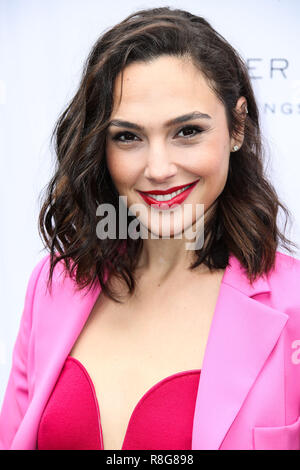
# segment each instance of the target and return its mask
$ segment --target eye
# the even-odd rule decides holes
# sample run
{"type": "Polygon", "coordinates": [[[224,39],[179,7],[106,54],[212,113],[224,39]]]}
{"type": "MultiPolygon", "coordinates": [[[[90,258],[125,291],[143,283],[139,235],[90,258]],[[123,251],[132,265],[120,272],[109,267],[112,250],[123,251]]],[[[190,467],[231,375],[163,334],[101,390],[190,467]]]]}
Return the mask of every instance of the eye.
{"type": "Polygon", "coordinates": [[[189,134],[183,137],[190,138],[191,138],[195,136],[199,133],[203,131],[199,126],[189,125],[184,127],[178,132],[178,134],[182,132],[190,131],[194,132],[193,134],[189,134]]]}
{"type": "MultiPolygon", "coordinates": [[[[118,133],[112,137],[112,140],[127,144],[135,141],[134,138],[138,136],[128,131],[124,131],[118,133]]],[[[185,139],[189,139],[196,136],[198,134],[204,131],[203,130],[203,129],[198,126],[192,125],[188,125],[181,128],[181,130],[175,135],[179,135],[181,132],[188,133],[187,135],[183,136],[185,139]],[[188,132],[192,131],[192,133],[188,132]]]]}
{"type": "Polygon", "coordinates": [[[126,132],[120,132],[115,135],[114,135],[112,139],[116,141],[119,141],[123,143],[131,142],[135,141],[130,137],[137,137],[134,134],[128,131],[124,131],[126,132]],[[127,138],[123,139],[122,139],[120,138],[124,136],[127,138]]]}

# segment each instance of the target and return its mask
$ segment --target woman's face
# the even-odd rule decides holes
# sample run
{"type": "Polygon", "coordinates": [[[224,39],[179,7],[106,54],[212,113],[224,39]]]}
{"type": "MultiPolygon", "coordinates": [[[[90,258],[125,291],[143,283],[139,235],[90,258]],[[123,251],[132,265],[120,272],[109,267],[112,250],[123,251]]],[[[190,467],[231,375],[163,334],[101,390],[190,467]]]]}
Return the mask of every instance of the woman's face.
{"type": "Polygon", "coordinates": [[[107,165],[114,184],[120,196],[127,196],[127,207],[137,204],[141,205],[141,210],[135,215],[147,230],[158,235],[165,234],[164,225],[171,216],[170,235],[180,234],[185,228],[194,226],[199,213],[195,210],[198,203],[205,213],[213,204],[221,193],[226,183],[231,149],[238,142],[230,138],[226,121],[225,108],[207,84],[206,79],[188,59],[182,59],[169,56],[163,56],[147,63],[132,63],[124,69],[122,99],[119,105],[121,89],[121,73],[117,76],[114,89],[114,106],[107,131],[106,148],[107,165]],[[166,200],[169,196],[152,198],[153,207],[150,198],[141,194],[156,190],[160,192],[181,186],[186,186],[192,183],[196,184],[173,201],[177,206],[170,210],[171,203],[166,200]],[[177,122],[167,123],[178,118],[177,122]],[[128,121],[123,123],[115,121],[128,121]]]}

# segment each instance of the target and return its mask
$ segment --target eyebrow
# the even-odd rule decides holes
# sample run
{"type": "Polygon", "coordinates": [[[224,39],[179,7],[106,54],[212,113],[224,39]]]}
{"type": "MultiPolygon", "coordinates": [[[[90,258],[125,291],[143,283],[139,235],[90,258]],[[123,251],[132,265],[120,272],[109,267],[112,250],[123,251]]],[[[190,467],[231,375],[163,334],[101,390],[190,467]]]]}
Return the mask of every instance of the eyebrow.
{"type": "MultiPolygon", "coordinates": [[[[212,119],[210,118],[212,117],[207,114],[197,111],[194,112],[182,115],[168,121],[164,124],[164,127],[169,127],[176,124],[185,122],[194,119],[212,119]]],[[[131,122],[118,119],[114,119],[109,122],[108,126],[126,127],[132,129],[140,131],[145,131],[145,127],[131,122]]]]}

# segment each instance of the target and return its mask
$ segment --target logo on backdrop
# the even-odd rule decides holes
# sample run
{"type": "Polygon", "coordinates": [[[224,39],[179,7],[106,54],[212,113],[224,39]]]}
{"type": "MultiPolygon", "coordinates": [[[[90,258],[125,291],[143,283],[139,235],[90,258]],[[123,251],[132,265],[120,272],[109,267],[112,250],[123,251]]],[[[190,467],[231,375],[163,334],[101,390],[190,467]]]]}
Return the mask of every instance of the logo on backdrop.
{"type": "Polygon", "coordinates": [[[260,58],[248,58],[246,62],[251,80],[256,81],[264,80],[268,79],[271,83],[271,92],[272,90],[275,98],[261,104],[262,112],[269,115],[274,115],[278,114],[283,115],[291,115],[300,114],[300,80],[292,80],[289,75],[290,65],[288,58],[272,58],[268,59],[260,58]],[[278,83],[278,89],[275,88],[278,83]]]}

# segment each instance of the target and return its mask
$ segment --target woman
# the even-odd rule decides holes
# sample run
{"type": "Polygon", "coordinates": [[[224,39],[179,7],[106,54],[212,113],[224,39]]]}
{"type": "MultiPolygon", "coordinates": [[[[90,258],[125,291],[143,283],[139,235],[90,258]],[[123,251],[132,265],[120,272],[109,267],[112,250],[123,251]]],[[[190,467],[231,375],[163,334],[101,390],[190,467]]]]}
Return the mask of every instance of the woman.
{"type": "Polygon", "coordinates": [[[77,93],[58,121],[55,131],[57,158],[57,168],[40,213],[39,225],[43,239],[50,252],[35,267],[29,281],[20,328],[14,349],[12,367],[0,418],[0,440],[3,448],[20,449],[300,449],[300,302],[299,293],[300,260],[277,251],[279,240],[290,253],[289,242],[278,228],[276,221],[279,206],[288,214],[264,174],[258,111],[245,64],[234,49],[202,18],[183,11],[165,7],[136,12],[103,34],[92,49],[77,93]]]}

